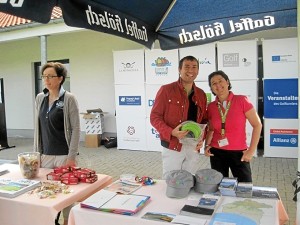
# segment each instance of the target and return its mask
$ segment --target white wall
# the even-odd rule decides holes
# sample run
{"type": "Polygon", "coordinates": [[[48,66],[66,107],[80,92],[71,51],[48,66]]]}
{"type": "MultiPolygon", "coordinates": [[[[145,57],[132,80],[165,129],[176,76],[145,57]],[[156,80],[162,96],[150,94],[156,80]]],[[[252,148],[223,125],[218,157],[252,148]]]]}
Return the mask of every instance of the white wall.
{"type": "MultiPolygon", "coordinates": [[[[91,31],[80,31],[80,32],[61,34],[47,37],[47,55],[49,60],[70,59],[70,67],[69,71],[71,78],[71,92],[75,94],[79,103],[80,111],[84,113],[87,109],[100,108],[109,114],[105,114],[105,132],[116,133],[114,87],[113,64],[113,50],[118,50],[139,49],[144,47],[131,41],[130,41],[113,36],[91,31]]],[[[0,43],[0,78],[4,78],[4,82],[6,117],[6,124],[8,132],[8,136],[26,136],[33,134],[34,100],[35,96],[33,63],[40,61],[40,41],[38,37],[33,38],[0,43]]],[[[84,132],[83,119],[81,119],[82,124],[81,129],[84,132]]]]}
{"type": "Polygon", "coordinates": [[[34,84],[32,62],[39,60],[39,41],[38,37],[33,39],[15,42],[11,42],[4,44],[0,44],[0,68],[1,66],[0,77],[4,79],[4,86],[6,118],[7,129],[33,129],[33,110],[34,100],[33,95],[34,91],[33,82],[34,84]]]}
{"type": "MultiPolygon", "coordinates": [[[[85,112],[87,109],[100,107],[103,111],[108,112],[104,120],[105,132],[112,133],[116,133],[114,86],[113,75],[113,51],[145,48],[143,46],[134,42],[114,36],[92,31],[74,29],[77,31],[68,34],[72,29],[63,25],[51,24],[40,28],[34,27],[25,31],[21,30],[0,33],[0,78],[4,78],[5,103],[6,111],[6,124],[9,137],[18,136],[32,137],[33,133],[34,100],[35,96],[33,63],[41,60],[40,45],[40,41],[39,37],[30,37],[39,34],[50,34],[47,37],[47,50],[48,60],[70,59],[71,88],[71,92],[77,96],[81,112],[85,112]]],[[[271,30],[272,38],[297,37],[296,29],[287,29],[287,31],[277,35],[271,30]]],[[[248,40],[254,38],[268,37],[267,33],[258,32],[247,36],[236,37],[228,40],[248,40]]],[[[84,133],[83,119],[81,119],[82,124],[81,129],[84,133]]],[[[158,42],[154,47],[157,48],[158,42]]]]}

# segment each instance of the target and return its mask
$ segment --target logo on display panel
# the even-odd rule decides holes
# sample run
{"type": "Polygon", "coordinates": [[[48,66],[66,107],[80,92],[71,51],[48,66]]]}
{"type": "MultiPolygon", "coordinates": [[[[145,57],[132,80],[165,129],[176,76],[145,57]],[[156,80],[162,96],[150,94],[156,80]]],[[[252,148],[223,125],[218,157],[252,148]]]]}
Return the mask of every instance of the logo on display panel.
{"type": "Polygon", "coordinates": [[[159,57],[154,61],[155,62],[150,65],[153,67],[155,67],[155,72],[156,76],[167,76],[168,74],[168,67],[172,66],[171,65],[170,61],[165,57],[159,57]]]}
{"type": "MultiPolygon", "coordinates": [[[[223,56],[223,67],[239,67],[240,65],[240,59],[239,53],[224,53],[223,56]]],[[[245,66],[246,67],[250,66],[251,64],[247,58],[242,58],[241,61],[241,65],[245,66]]]]}
{"type": "Polygon", "coordinates": [[[119,105],[141,105],[141,96],[119,96],[119,105]]]}
{"type": "Polygon", "coordinates": [[[119,72],[135,72],[139,71],[137,67],[136,69],[136,65],[135,62],[122,62],[119,69],[119,72]]]}
{"type": "Polygon", "coordinates": [[[285,63],[296,62],[295,57],[292,55],[273,55],[272,58],[272,63],[285,63]]]}
{"type": "Polygon", "coordinates": [[[209,59],[208,60],[205,56],[204,60],[202,60],[198,59],[199,63],[199,65],[203,65],[212,64],[209,59]]]}
{"type": "Polygon", "coordinates": [[[128,134],[131,135],[135,134],[135,130],[134,126],[128,126],[127,131],[128,134]]]}
{"type": "Polygon", "coordinates": [[[155,100],[153,99],[148,99],[148,106],[151,107],[154,105],[155,100]]]}
{"type": "Polygon", "coordinates": [[[224,54],[223,55],[223,67],[239,67],[239,53],[226,53],[224,54]]]}
{"type": "Polygon", "coordinates": [[[152,127],[150,132],[151,132],[152,135],[157,139],[161,138],[160,137],[160,136],[158,132],[155,128],[152,127]]]}
{"type": "Polygon", "coordinates": [[[294,129],[270,129],[270,146],[285,147],[298,147],[298,130],[294,129]]]}

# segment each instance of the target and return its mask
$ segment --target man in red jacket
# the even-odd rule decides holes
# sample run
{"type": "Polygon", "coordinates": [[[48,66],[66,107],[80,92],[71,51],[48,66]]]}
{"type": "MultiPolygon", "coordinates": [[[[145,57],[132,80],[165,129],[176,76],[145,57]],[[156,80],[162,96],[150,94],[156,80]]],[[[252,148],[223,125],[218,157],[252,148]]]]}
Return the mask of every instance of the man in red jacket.
{"type": "Polygon", "coordinates": [[[205,92],[196,86],[194,82],[199,72],[199,62],[194,56],[186,56],[179,61],[179,80],[162,86],[157,93],[153,107],[150,116],[150,121],[152,125],[160,134],[161,144],[163,147],[162,153],[163,169],[163,178],[166,179],[166,173],[172,170],[184,169],[194,174],[198,168],[199,164],[199,151],[203,144],[201,139],[194,150],[190,145],[182,145],[179,140],[185,137],[189,131],[181,131],[180,129],[182,122],[189,120],[199,123],[203,123],[207,104],[207,100],[205,92]]]}

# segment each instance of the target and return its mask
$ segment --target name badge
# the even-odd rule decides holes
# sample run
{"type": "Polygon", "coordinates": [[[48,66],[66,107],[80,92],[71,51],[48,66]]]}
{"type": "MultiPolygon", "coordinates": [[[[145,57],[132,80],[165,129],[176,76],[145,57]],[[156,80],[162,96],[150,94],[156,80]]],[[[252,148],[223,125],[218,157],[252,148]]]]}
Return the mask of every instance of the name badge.
{"type": "Polygon", "coordinates": [[[225,146],[229,144],[228,140],[225,136],[225,138],[219,140],[218,143],[219,147],[221,147],[225,146]]]}

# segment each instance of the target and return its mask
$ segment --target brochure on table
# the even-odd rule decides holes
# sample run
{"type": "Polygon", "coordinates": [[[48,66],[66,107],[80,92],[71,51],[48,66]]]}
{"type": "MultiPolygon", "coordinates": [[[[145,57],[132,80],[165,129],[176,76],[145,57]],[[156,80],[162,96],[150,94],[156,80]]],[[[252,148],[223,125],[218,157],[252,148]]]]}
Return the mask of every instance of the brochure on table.
{"type": "Polygon", "coordinates": [[[0,178],[0,196],[3,197],[14,198],[29,191],[34,189],[39,186],[40,186],[41,182],[36,180],[22,179],[14,180],[6,178],[0,178]]]}
{"type": "Polygon", "coordinates": [[[142,185],[143,184],[137,183],[127,182],[119,180],[116,180],[116,181],[105,188],[103,189],[114,192],[121,194],[130,194],[139,189],[142,185]]]}
{"type": "Polygon", "coordinates": [[[136,213],[142,208],[143,208],[150,198],[150,196],[139,195],[129,194],[119,194],[115,192],[102,189],[91,196],[85,200],[81,203],[81,207],[86,208],[107,212],[126,215],[132,215],[136,213]]]}

